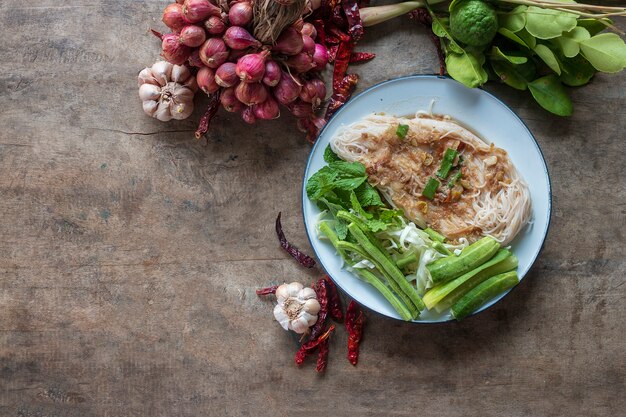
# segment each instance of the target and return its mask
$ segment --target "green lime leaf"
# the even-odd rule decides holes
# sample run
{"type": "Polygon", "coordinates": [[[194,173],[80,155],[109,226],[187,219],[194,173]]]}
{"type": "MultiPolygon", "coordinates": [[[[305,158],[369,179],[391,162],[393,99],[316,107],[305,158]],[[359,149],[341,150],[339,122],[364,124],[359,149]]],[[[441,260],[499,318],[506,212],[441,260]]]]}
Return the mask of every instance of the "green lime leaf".
{"type": "Polygon", "coordinates": [[[578,26],[568,32],[562,34],[563,35],[554,39],[555,43],[559,46],[564,56],[568,58],[571,58],[579,54],[580,49],[579,42],[589,39],[591,36],[587,29],[578,26]]]}
{"type": "Polygon", "coordinates": [[[553,71],[559,75],[561,74],[561,70],[558,62],[554,54],[546,45],[542,44],[537,44],[533,50],[553,71]]]}
{"type": "Polygon", "coordinates": [[[449,37],[445,29],[442,24],[439,20],[433,20],[432,22],[432,26],[431,26],[433,33],[437,36],[441,38],[445,38],[449,37]]]}
{"type": "Polygon", "coordinates": [[[580,43],[581,52],[586,59],[599,71],[610,73],[620,72],[626,65],[626,45],[622,39],[615,33],[603,33],[592,37],[580,43]]]}
{"type": "Polygon", "coordinates": [[[612,20],[607,18],[600,19],[590,18],[585,19],[578,19],[577,23],[578,27],[582,27],[587,29],[591,36],[595,35],[606,29],[608,24],[612,24],[613,22],[612,20]]]}
{"type": "Polygon", "coordinates": [[[520,31],[515,34],[520,37],[528,48],[532,49],[536,46],[537,42],[536,38],[532,35],[525,29],[524,29],[520,31]]]}
{"type": "Polygon", "coordinates": [[[550,112],[560,116],[570,116],[573,111],[573,105],[564,88],[557,77],[554,74],[545,76],[528,83],[528,87],[531,93],[539,105],[550,112]]]}
{"type": "Polygon", "coordinates": [[[507,65],[507,63],[500,61],[490,61],[492,67],[494,71],[501,81],[513,88],[520,90],[527,90],[527,83],[523,78],[519,77],[517,73],[513,70],[511,65],[507,65]]]}
{"type": "Polygon", "coordinates": [[[502,27],[498,29],[498,33],[518,44],[526,48],[528,48],[528,46],[519,36],[512,32],[508,29],[502,27]]]}
{"type": "Polygon", "coordinates": [[[527,62],[528,58],[524,56],[507,55],[500,50],[497,46],[493,46],[491,53],[491,58],[498,60],[504,60],[509,62],[513,64],[522,64],[527,62]]]}
{"type": "Polygon", "coordinates": [[[526,21],[526,14],[527,6],[520,5],[522,6],[518,6],[508,13],[504,13],[499,15],[499,26],[507,29],[514,33],[524,28],[526,21]]]}
{"type": "Polygon", "coordinates": [[[528,32],[535,37],[541,39],[551,39],[559,36],[564,32],[568,32],[577,26],[577,16],[572,13],[549,9],[540,8],[535,6],[529,6],[526,12],[526,23],[525,27],[528,32]]]}
{"type": "Polygon", "coordinates": [[[471,88],[477,87],[485,83],[489,76],[482,66],[485,60],[484,54],[475,55],[467,52],[460,54],[452,52],[447,55],[445,60],[448,73],[454,79],[471,88]]]}
{"type": "Polygon", "coordinates": [[[575,87],[584,85],[588,83],[596,72],[595,68],[580,54],[572,58],[560,57],[558,56],[562,71],[560,79],[563,83],[569,86],[575,87]]]}

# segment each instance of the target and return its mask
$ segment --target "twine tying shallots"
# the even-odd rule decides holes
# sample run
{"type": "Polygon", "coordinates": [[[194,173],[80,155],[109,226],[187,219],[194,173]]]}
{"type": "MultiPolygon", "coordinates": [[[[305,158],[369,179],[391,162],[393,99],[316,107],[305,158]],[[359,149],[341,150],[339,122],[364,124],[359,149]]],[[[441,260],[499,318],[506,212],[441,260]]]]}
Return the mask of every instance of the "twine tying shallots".
{"type": "Polygon", "coordinates": [[[303,16],[306,6],[306,0],[255,0],[253,6],[253,17],[254,37],[264,44],[274,44],[276,40],[285,27],[290,25],[303,16]]]}

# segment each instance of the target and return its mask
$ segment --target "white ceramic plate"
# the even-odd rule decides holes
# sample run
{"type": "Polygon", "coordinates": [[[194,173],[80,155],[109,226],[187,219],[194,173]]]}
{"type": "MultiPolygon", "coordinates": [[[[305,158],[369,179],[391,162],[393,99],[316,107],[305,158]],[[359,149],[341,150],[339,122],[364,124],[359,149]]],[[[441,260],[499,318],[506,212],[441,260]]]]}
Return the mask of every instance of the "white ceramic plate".
{"type": "MultiPolygon", "coordinates": [[[[511,244],[513,251],[519,260],[518,273],[520,280],[525,276],[541,250],[549,227],[551,207],[551,189],[548,171],[539,146],[526,126],[513,111],[492,95],[481,89],[470,89],[449,78],[434,76],[409,76],[380,83],[359,94],[340,109],[331,119],[321,133],[311,152],[304,176],[302,196],[305,227],[312,246],[323,267],[339,287],[360,304],[386,316],[401,319],[390,304],[372,287],[342,267],[342,261],[329,242],[318,239],[316,227],[317,218],[320,211],[307,197],[304,187],[308,178],[324,166],[323,153],[330,140],[340,127],[355,122],[372,113],[383,113],[399,116],[413,115],[418,109],[427,111],[434,99],[433,113],[449,115],[479,135],[483,140],[494,143],[508,152],[510,157],[522,176],[529,185],[532,202],[532,222],[521,231],[511,244]]],[[[424,310],[416,322],[444,322],[452,319],[449,313],[438,314],[434,311],[424,310]]],[[[479,311],[485,310],[507,294],[502,294],[484,305],[479,311]]]]}

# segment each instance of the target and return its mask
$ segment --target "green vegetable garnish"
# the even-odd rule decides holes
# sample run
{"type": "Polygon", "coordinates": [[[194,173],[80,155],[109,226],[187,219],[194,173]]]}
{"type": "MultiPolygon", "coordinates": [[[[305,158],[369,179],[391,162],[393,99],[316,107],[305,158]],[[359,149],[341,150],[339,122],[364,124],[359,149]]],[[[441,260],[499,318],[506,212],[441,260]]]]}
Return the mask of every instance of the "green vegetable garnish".
{"type": "Polygon", "coordinates": [[[436,231],[431,228],[427,228],[423,230],[433,241],[437,241],[442,243],[445,242],[446,238],[442,235],[436,231]]]}
{"type": "Polygon", "coordinates": [[[512,271],[491,277],[471,290],[452,306],[451,311],[452,314],[458,321],[475,311],[487,301],[507,290],[513,287],[519,283],[519,279],[516,272],[512,271]]]}
{"type": "Polygon", "coordinates": [[[460,180],[462,176],[462,172],[459,170],[451,177],[447,185],[448,185],[449,188],[453,188],[456,184],[458,180],[460,180]]]}
{"type": "Polygon", "coordinates": [[[409,125],[399,124],[396,131],[396,135],[401,139],[404,139],[407,135],[409,129],[409,125]]]}
{"type": "Polygon", "coordinates": [[[436,175],[442,179],[446,179],[453,165],[455,159],[458,154],[456,150],[451,148],[447,148],[445,152],[442,160],[441,165],[436,175]]]}
{"type": "Polygon", "coordinates": [[[481,265],[493,257],[500,247],[499,243],[491,237],[487,236],[475,242],[464,249],[459,256],[449,256],[445,258],[439,259],[427,265],[433,284],[438,285],[447,282],[464,274],[481,265]]]}
{"type": "Polygon", "coordinates": [[[436,178],[430,177],[428,181],[425,186],[424,190],[422,192],[422,196],[429,199],[433,199],[437,190],[440,185],[440,183],[436,178]]]}

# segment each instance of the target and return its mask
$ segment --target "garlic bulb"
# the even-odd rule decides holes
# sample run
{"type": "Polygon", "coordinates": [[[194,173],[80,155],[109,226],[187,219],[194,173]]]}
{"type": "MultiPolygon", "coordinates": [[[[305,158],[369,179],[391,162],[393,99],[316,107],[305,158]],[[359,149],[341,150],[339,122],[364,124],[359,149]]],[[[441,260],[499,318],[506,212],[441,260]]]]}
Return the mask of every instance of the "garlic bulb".
{"type": "Polygon", "coordinates": [[[278,303],[274,309],[274,315],[276,319],[285,330],[292,330],[300,334],[304,333],[311,326],[317,321],[320,305],[316,297],[316,293],[312,288],[306,287],[296,281],[291,283],[279,286],[276,291],[276,295],[278,303]]]}
{"type": "Polygon", "coordinates": [[[196,79],[185,65],[174,65],[165,61],[157,61],[152,67],[143,69],[138,75],[139,95],[143,103],[143,109],[145,113],[162,121],[168,121],[172,119],[184,119],[190,116],[193,111],[193,96],[197,89],[196,79]]]}

